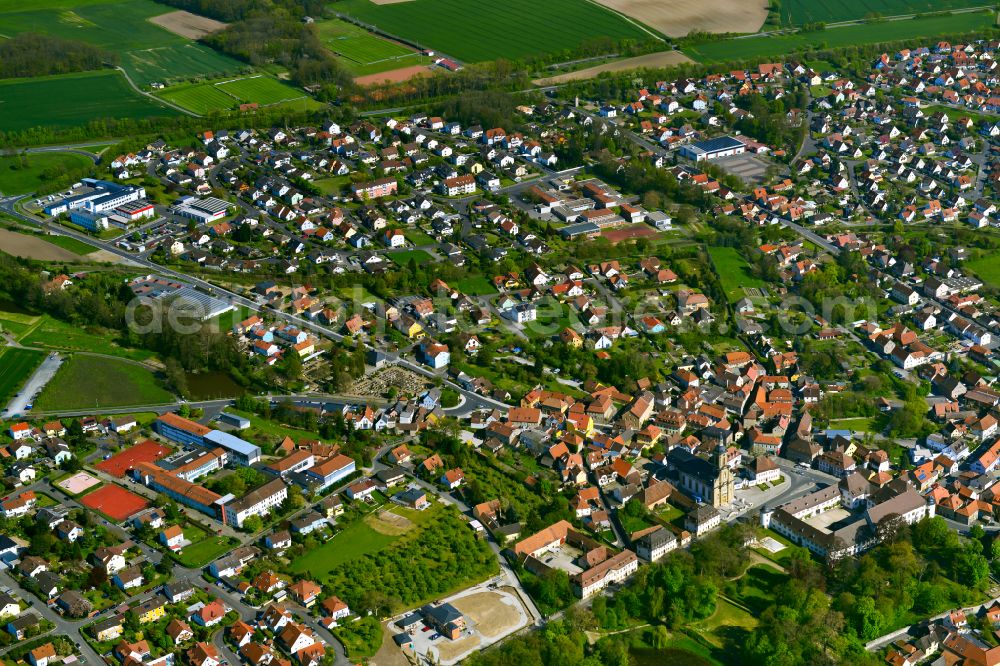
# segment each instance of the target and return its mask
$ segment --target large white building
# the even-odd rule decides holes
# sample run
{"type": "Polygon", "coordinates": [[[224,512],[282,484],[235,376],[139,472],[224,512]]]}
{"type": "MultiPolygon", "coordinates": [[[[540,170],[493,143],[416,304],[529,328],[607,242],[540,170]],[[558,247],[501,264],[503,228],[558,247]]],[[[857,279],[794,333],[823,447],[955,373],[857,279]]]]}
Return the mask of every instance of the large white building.
{"type": "Polygon", "coordinates": [[[238,500],[227,503],[224,507],[226,524],[242,527],[247,519],[252,516],[264,516],[269,514],[286,499],[288,490],[286,484],[279,477],[248,493],[238,500]]]}
{"type": "Polygon", "coordinates": [[[697,142],[682,147],[680,151],[681,155],[696,161],[717,159],[746,153],[746,144],[736,139],[728,136],[724,136],[697,142]]]}
{"type": "Polygon", "coordinates": [[[57,215],[80,209],[93,213],[108,213],[123,205],[145,199],[146,195],[144,188],[89,178],[81,179],[82,184],[91,188],[89,192],[66,197],[49,205],[44,210],[47,215],[57,215]]]}

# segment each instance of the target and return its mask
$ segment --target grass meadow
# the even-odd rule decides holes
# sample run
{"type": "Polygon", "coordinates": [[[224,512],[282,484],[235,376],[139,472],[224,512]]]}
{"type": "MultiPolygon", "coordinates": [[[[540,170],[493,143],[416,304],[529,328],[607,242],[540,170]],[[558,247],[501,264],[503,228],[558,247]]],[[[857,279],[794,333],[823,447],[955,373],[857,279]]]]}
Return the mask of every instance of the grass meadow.
{"type": "Polygon", "coordinates": [[[161,387],[151,371],[138,365],[96,356],[74,355],[61,366],[56,375],[37,398],[34,407],[40,411],[52,411],[64,409],[80,409],[168,403],[174,400],[172,394],[161,387]]]}

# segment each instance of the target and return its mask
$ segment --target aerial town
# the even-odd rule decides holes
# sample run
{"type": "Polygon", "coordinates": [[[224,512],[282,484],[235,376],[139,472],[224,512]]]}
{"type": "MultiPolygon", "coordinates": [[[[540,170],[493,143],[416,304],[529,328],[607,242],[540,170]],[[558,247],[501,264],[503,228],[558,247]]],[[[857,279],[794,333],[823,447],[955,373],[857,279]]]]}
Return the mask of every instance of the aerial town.
{"type": "MultiPolygon", "coordinates": [[[[675,35],[668,17],[560,3],[616,17],[615,30],[644,30],[665,43],[639,47],[628,38],[511,58],[510,73],[463,38],[439,48],[417,12],[370,0],[323,3],[265,0],[260,10],[167,0],[145,21],[151,48],[103,56],[90,31],[106,28],[79,0],[52,0],[64,28],[12,29],[29,18],[0,0],[0,71],[19,85],[110,76],[172,111],[166,116],[73,113],[0,132],[0,666],[268,666],[585,664],[1000,666],[1000,35],[994,11],[951,0],[926,17],[916,2],[887,0],[866,18],[793,0],[761,9],[759,29],[697,22],[675,35]],[[231,86],[246,81],[290,91],[297,96],[264,102],[231,86]],[[242,59],[242,73],[199,78],[210,58],[242,59]],[[314,64],[288,60],[274,46],[281,30],[314,64]],[[41,44],[53,55],[49,70],[28,62],[41,44]],[[161,76],[161,57],[190,80],[161,76]],[[161,45],[148,30],[185,38],[161,45]],[[208,104],[224,92],[239,102],[208,104]]],[[[22,94],[0,77],[0,119],[22,94]]],[[[729,21],[733,3],[706,1],[729,21]]]]}

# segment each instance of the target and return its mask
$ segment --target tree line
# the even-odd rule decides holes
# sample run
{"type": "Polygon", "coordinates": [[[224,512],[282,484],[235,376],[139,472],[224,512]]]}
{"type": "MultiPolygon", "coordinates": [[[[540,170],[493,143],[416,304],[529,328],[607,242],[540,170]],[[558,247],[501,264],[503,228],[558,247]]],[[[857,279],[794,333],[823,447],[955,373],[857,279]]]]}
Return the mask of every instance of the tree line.
{"type": "Polygon", "coordinates": [[[117,54],[85,42],[29,32],[25,32],[0,42],[0,78],[34,77],[97,70],[108,64],[117,64],[118,60],[117,54]]]}

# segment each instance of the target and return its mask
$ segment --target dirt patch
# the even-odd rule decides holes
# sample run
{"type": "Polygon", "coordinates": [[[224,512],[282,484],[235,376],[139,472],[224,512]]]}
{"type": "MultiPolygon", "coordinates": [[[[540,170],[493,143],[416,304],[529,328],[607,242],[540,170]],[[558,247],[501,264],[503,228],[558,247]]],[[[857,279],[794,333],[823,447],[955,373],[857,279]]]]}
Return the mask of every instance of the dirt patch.
{"type": "Polygon", "coordinates": [[[491,591],[475,593],[455,599],[451,603],[461,612],[469,617],[474,622],[474,628],[486,638],[492,640],[504,635],[519,626],[522,620],[522,615],[518,608],[512,604],[513,600],[510,596],[491,591]]]}
{"type": "Polygon", "coordinates": [[[399,4],[412,1],[413,0],[370,0],[372,4],[381,5],[386,5],[399,4]]]}
{"type": "Polygon", "coordinates": [[[371,85],[376,85],[388,82],[393,83],[397,83],[409,80],[418,76],[422,76],[429,75],[432,67],[424,65],[415,65],[379,73],[357,77],[356,76],[355,83],[362,86],[371,85]]]}
{"type": "Polygon", "coordinates": [[[439,660],[446,663],[454,661],[477,647],[480,643],[480,637],[471,635],[454,641],[448,641],[444,642],[438,646],[439,660]]]}
{"type": "Polygon", "coordinates": [[[388,631],[386,624],[383,624],[383,641],[380,650],[370,659],[369,664],[372,666],[412,666],[407,658],[395,644],[392,639],[392,633],[388,631]]]}
{"type": "Polygon", "coordinates": [[[227,27],[226,23],[198,15],[182,10],[178,10],[150,18],[149,21],[173,33],[189,39],[196,40],[227,27]]]}
{"type": "Polygon", "coordinates": [[[47,242],[39,237],[18,233],[5,229],[0,229],[0,250],[12,255],[24,258],[47,261],[80,261],[81,257],[73,252],[47,242]]]}
{"type": "Polygon", "coordinates": [[[753,33],[759,31],[768,15],[767,0],[596,0],[601,4],[639,21],[671,37],[683,37],[693,31],[720,33],[734,32],[743,33],[753,33]]]}
{"type": "Polygon", "coordinates": [[[381,511],[376,515],[371,515],[365,518],[365,522],[375,531],[388,536],[398,536],[409,532],[413,527],[413,523],[406,517],[387,511],[381,511]]]}
{"type": "Polygon", "coordinates": [[[635,224],[627,227],[611,230],[604,231],[601,235],[613,244],[616,244],[623,241],[641,238],[648,238],[656,235],[656,231],[650,227],[644,224],[635,224]]]}
{"type": "Polygon", "coordinates": [[[593,78],[604,72],[616,72],[644,68],[656,68],[669,67],[693,61],[681,52],[672,50],[644,55],[620,60],[533,81],[535,85],[546,86],[593,78]]]}

